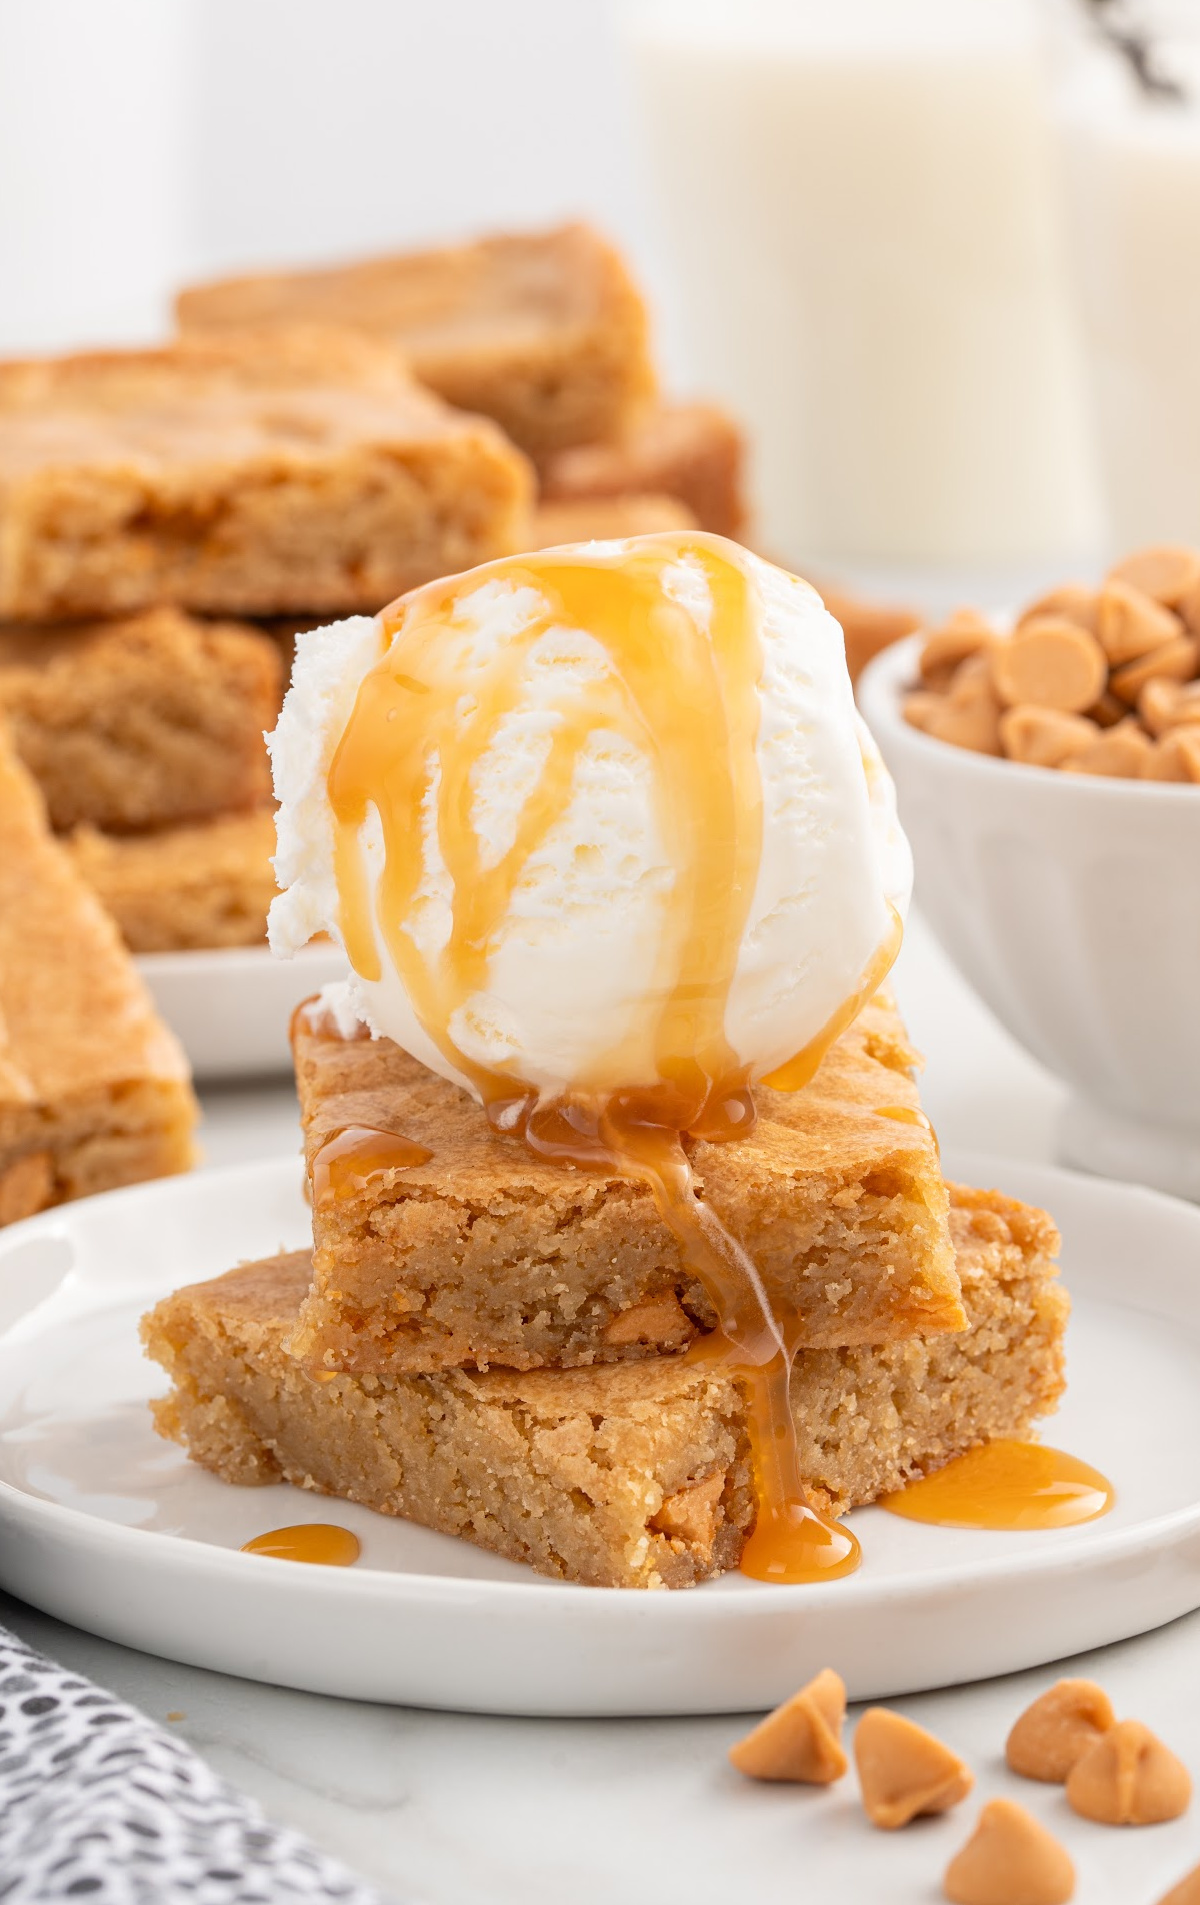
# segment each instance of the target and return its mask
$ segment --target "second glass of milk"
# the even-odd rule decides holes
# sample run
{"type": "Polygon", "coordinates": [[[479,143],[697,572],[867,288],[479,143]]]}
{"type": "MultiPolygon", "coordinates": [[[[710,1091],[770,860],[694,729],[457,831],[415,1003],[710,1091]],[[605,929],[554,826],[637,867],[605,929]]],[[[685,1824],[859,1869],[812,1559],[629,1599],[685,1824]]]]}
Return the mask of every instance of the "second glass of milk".
{"type": "Polygon", "coordinates": [[[694,380],[739,413],[752,432],[763,546],[784,559],[828,561],[845,569],[1015,576],[1088,552],[1096,535],[1096,508],[1080,376],[1053,199],[1052,143],[1035,21],[1022,0],[629,0],[623,15],[694,380]]]}

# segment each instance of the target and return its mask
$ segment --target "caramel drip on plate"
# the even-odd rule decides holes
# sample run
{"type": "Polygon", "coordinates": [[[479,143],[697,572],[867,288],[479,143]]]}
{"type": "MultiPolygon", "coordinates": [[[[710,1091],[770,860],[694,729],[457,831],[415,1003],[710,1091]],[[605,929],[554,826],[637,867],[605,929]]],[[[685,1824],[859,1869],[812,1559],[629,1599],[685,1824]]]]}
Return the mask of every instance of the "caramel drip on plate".
{"type": "Polygon", "coordinates": [[[375,1177],[393,1169],[410,1169],[430,1161],[434,1154],[430,1149],[401,1135],[367,1126],[351,1125],[334,1131],[315,1154],[312,1166],[313,1199],[319,1206],[331,1198],[337,1200],[352,1196],[375,1177]]]}
{"type": "Polygon", "coordinates": [[[899,1516],[940,1525],[999,1530],[1055,1529],[1093,1520],[1110,1511],[1115,1499],[1114,1487],[1099,1471],[1068,1453],[1039,1444],[1003,1438],[968,1451],[933,1474],[883,1498],[878,1505],[899,1516]]]}
{"type": "Polygon", "coordinates": [[[298,1562],[344,1567],[354,1565],[361,1552],[361,1543],[350,1530],[335,1524],[314,1523],[290,1526],[264,1533],[243,1544],[241,1552],[261,1554],[298,1562]]]}
{"type": "MultiPolygon", "coordinates": [[[[559,1165],[631,1176],[648,1185],[685,1261],[718,1310],[718,1328],[698,1352],[745,1376],[759,1510],[742,1569],[775,1582],[828,1578],[857,1566],[857,1542],[806,1507],[787,1396],[799,1319],[775,1316],[754,1264],[696,1192],[683,1135],[719,1143],[748,1135],[755,1117],[749,1077],[725,1037],[727,1003],[758,876],[762,839],[762,793],[756,752],[762,663],[759,602],[743,552],[723,539],[698,533],[641,538],[633,550],[552,551],[502,561],[411,593],[385,614],[386,652],[364,679],[328,772],[342,936],[353,968],[368,982],[382,976],[381,943],[425,1032],[457,1074],[472,1082],[496,1131],[521,1136],[536,1154],[559,1165]],[[676,881],[665,903],[660,961],[625,1037],[561,1098],[546,1099],[514,1070],[484,1066],[462,1049],[461,1028],[486,980],[498,933],[530,863],[568,807],[582,750],[596,731],[618,736],[652,764],[657,822],[676,881]],[[473,773],[522,695],[527,670],[548,666],[534,646],[555,631],[584,631],[604,663],[582,677],[560,669],[541,761],[505,851],[489,850],[472,821],[473,773]],[[519,619],[481,668],[463,668],[463,644],[473,630],[468,598],[496,585],[528,593],[519,619]],[[426,831],[432,824],[451,893],[448,939],[431,957],[410,930],[426,873],[426,831]],[[706,584],[707,616],[671,593],[672,574],[706,584]],[[362,835],[368,823],[382,834],[381,869],[373,880],[362,835]]],[[[899,921],[856,992],[814,1042],[775,1077],[788,1090],[805,1081],[890,966],[899,945],[899,921]]]]}

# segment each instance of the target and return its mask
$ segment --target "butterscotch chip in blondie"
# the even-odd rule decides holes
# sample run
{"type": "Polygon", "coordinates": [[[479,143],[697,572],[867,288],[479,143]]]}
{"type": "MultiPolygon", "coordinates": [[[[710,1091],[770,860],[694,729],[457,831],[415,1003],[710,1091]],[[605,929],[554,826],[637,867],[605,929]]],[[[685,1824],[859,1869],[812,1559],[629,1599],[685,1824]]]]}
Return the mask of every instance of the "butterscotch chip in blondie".
{"type": "Polygon", "coordinates": [[[641,535],[696,528],[695,521],[686,507],[670,495],[636,494],[610,498],[590,498],[540,503],[533,515],[528,547],[534,550],[593,540],[621,539],[641,535]]]}
{"type": "Polygon", "coordinates": [[[380,257],[345,266],[245,277],[189,288],[178,297],[178,318],[185,331],[219,332],[250,326],[316,322],[352,327],[385,338],[403,350],[419,379],[455,406],[493,417],[520,447],[539,457],[571,445],[619,437],[648,405],[654,389],[645,306],[619,254],[589,227],[576,223],[541,232],[493,235],[471,243],[380,257]]]}
{"type": "MultiPolygon", "coordinates": [[[[293,1043],[314,1209],[314,1277],[295,1332],[294,1351],[312,1366],[366,1370],[589,1364],[645,1355],[664,1345],[652,1332],[660,1326],[670,1347],[715,1323],[715,1314],[642,1183],[619,1176],[562,1170],[535,1157],[518,1138],[494,1134],[474,1100],[384,1039],[343,1039],[329,1017],[309,1007],[295,1015],[293,1043]],[[429,1152],[428,1162],[398,1168],[372,1155],[372,1132],[399,1134],[429,1152]],[[356,1127],[367,1134],[360,1158],[325,1167],[324,1147],[356,1127]],[[631,1334],[622,1319],[646,1317],[649,1302],[665,1320],[631,1334]]],[[[694,1144],[691,1158],[699,1189],[753,1256],[766,1283],[802,1317],[805,1343],[860,1343],[961,1326],[961,1314],[935,1141],[922,1115],[910,1068],[915,1059],[894,1009],[877,1003],[838,1041],[808,1088],[789,1094],[760,1089],[758,1129],[736,1145],[694,1144]]]]}
{"type": "Polygon", "coordinates": [[[175,609],[162,607],[128,619],[61,629],[0,627],[0,704],[18,753],[41,786],[53,827],[65,831],[82,822],[115,832],[163,826],[258,806],[270,798],[270,772],[262,734],[275,720],[282,695],[282,654],[268,635],[239,625],[202,623],[175,609]]]}
{"type": "Polygon", "coordinates": [[[114,918],[129,948],[137,953],[266,944],[266,912],[277,891],[271,860],[275,847],[274,809],[264,806],[249,812],[133,835],[110,835],[88,826],[78,827],[64,842],[75,867],[114,918]]]}
{"type": "MultiPolygon", "coordinates": [[[[684,1587],[735,1566],[754,1514],[745,1395],[737,1377],[711,1362],[670,1355],[600,1368],[314,1377],[287,1350],[311,1279],[306,1252],[252,1264],[164,1299],[142,1324],[146,1348],[170,1373],[173,1390],[153,1407],[158,1430],[229,1483],[292,1482],[456,1535],[555,1577],[613,1587],[684,1587]],[[708,1513],[675,1511],[704,1488],[708,1513]]],[[[868,1347],[800,1351],[791,1386],[801,1469],[814,1506],[840,1511],[874,1499],[988,1438],[1023,1435],[1062,1393],[1066,1296],[1054,1280],[1054,1228],[1047,1216],[992,1193],[954,1190],[950,1216],[968,1326],[963,1332],[868,1347]]]]}
{"type": "Polygon", "coordinates": [[[191,1162],[195,1108],[183,1052],[160,1019],[110,920],[50,833],[41,796],[0,731],[0,1221],[10,1222],[51,1204],[118,1185],[186,1169],[191,1162]]]}
{"type": "Polygon", "coordinates": [[[548,502],[644,494],[667,494],[684,505],[700,528],[736,539],[744,538],[748,512],[744,489],[745,446],[742,432],[731,417],[717,407],[704,404],[664,404],[649,412],[632,430],[615,442],[579,446],[558,452],[541,464],[542,497],[548,502]]]}
{"type": "Polygon", "coordinates": [[[349,332],[298,330],[183,340],[159,350],[101,353],[0,365],[0,617],[33,621],[88,619],[170,602],[211,614],[341,613],[378,606],[419,583],[515,549],[530,503],[532,475],[526,462],[490,421],[453,410],[413,382],[401,354],[386,343],[349,332]]]}

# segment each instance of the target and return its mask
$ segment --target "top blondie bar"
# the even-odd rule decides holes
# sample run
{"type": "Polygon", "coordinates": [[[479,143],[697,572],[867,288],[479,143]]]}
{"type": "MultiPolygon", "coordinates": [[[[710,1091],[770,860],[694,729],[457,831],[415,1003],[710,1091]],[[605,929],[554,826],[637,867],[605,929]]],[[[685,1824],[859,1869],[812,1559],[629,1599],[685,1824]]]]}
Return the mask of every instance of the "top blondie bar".
{"type": "Polygon", "coordinates": [[[248,325],[318,322],[356,327],[387,338],[402,348],[420,379],[454,405],[491,416],[529,454],[539,457],[569,445],[615,438],[629,426],[654,392],[645,307],[618,253],[586,225],[574,224],[539,233],[490,236],[469,244],[380,257],[340,267],[238,278],[190,288],[177,301],[178,320],[185,331],[219,332],[248,325]]]}
{"type": "Polygon", "coordinates": [[[452,409],[415,383],[396,348],[353,332],[301,328],[184,340],[158,350],[98,353],[0,364],[0,619],[39,623],[120,614],[166,602],[209,614],[366,613],[408,588],[519,548],[528,518],[533,477],[525,460],[490,421],[452,409]]]}
{"type": "MultiPolygon", "coordinates": [[[[519,1139],[495,1135],[474,1100],[384,1039],[342,1038],[332,1018],[314,1003],[294,1017],[293,1042],[313,1205],[313,1281],[292,1340],[292,1351],[311,1368],[396,1373],[464,1366],[566,1367],[624,1360],[682,1347],[717,1319],[643,1184],[620,1176],[566,1170],[538,1159],[519,1139]],[[393,1166],[374,1132],[411,1139],[426,1160],[393,1166]],[[332,1147],[349,1131],[351,1148],[329,1169],[332,1147]]],[[[810,1084],[795,1094],[758,1089],[759,1121],[754,1134],[733,1145],[696,1142],[690,1153],[698,1189],[751,1254],[776,1307],[800,1314],[802,1347],[865,1345],[964,1327],[936,1142],[921,1112],[912,1073],[915,1056],[892,1004],[877,998],[833,1047],[810,1084]]]]}

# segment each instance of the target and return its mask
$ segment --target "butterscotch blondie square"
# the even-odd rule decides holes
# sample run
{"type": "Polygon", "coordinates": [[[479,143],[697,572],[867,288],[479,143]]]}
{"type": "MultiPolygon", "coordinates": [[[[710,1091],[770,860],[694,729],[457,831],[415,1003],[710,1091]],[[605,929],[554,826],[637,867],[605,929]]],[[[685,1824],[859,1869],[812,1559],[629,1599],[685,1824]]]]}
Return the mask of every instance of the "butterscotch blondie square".
{"type": "Polygon", "coordinates": [[[528,515],[532,478],[525,460],[492,423],[451,409],[412,381],[401,353],[379,339],[330,331],[302,330],[182,340],[159,350],[100,353],[0,365],[0,618],[40,622],[117,615],[168,601],[209,614],[341,613],[379,605],[415,585],[515,549],[528,515]]]}
{"type": "MultiPolygon", "coordinates": [[[[146,1348],[170,1372],[172,1391],[153,1405],[157,1429],[228,1483],[290,1482],[459,1536],[552,1576],[597,1585],[648,1588],[689,1586],[735,1566],[755,1513],[744,1393],[736,1375],[680,1355],[595,1369],[350,1376],[317,1380],[290,1356],[287,1346],[309,1285],[309,1257],[298,1252],[250,1265],[168,1297],[142,1323],[146,1348]]],[[[993,1193],[952,1189],[950,1220],[967,1319],[965,1332],[871,1347],[802,1350],[795,1366],[791,1396],[802,1470],[813,1506],[839,1512],[870,1501],[982,1441],[1024,1434],[1061,1396],[1067,1296],[1054,1280],[1057,1235],[1046,1215],[993,1193]]]]}
{"type": "Polygon", "coordinates": [[[540,467],[541,491],[545,503],[646,494],[668,495],[684,506],[701,528],[736,539],[745,538],[748,510],[745,492],[745,446],[741,430],[728,414],[712,404],[679,403],[658,405],[617,441],[567,448],[543,460],[540,467]]]}
{"type": "MultiPolygon", "coordinates": [[[[294,1352],[311,1367],[365,1371],[430,1370],[468,1364],[522,1369],[615,1361],[680,1347],[716,1322],[708,1297],[688,1270],[645,1185],[628,1178],[564,1170],[536,1158],[519,1139],[493,1134],[474,1100],[384,1039],[345,1039],[320,1007],[305,1007],[293,1021],[293,1045],[313,1203],[313,1278],[292,1338],[294,1352]],[[398,1134],[427,1151],[427,1162],[396,1167],[380,1134],[398,1134]]],[[[692,1146],[696,1186],[749,1252],[779,1305],[802,1317],[805,1345],[860,1344],[961,1327],[962,1315],[936,1143],[922,1115],[911,1069],[915,1058],[894,1008],[876,1001],[830,1051],[810,1086],[791,1094],[760,1089],[758,1129],[737,1144],[692,1146]]]]}
{"type": "Polygon", "coordinates": [[[583,498],[540,503],[534,512],[529,542],[531,551],[572,543],[622,538],[697,527],[690,511],[675,498],[664,494],[633,494],[614,497],[583,498]]]}
{"type": "Polygon", "coordinates": [[[538,456],[568,445],[615,437],[631,424],[654,391],[645,307],[618,252],[584,224],[571,224],[549,231],[488,236],[475,242],[375,258],[344,266],[239,278],[190,288],[178,298],[178,318],[185,332],[219,332],[250,325],[314,322],[351,326],[387,339],[402,348],[419,379],[453,405],[493,417],[519,446],[538,456]]]}
{"type": "Polygon", "coordinates": [[[131,618],[62,628],[0,626],[0,706],[18,753],[40,785],[53,827],[63,832],[83,823],[115,833],[164,826],[257,807],[270,799],[270,772],[262,734],[276,719],[282,695],[283,656],[277,643],[258,630],[234,624],[204,624],[174,608],[159,608],[131,618]]]}
{"type": "Polygon", "coordinates": [[[48,1205],[118,1185],[186,1169],[192,1160],[192,1133],[196,1112],[183,1052],[159,1017],[108,916],[51,834],[37,787],[16,758],[0,726],[0,1222],[14,1221],[48,1205]]]}
{"type": "Polygon", "coordinates": [[[76,869],[115,920],[130,951],[139,953],[266,944],[266,912],[277,891],[271,860],[275,846],[274,807],[262,807],[243,814],[223,815],[195,823],[132,835],[107,834],[89,826],[80,826],[64,842],[76,869]]]}

